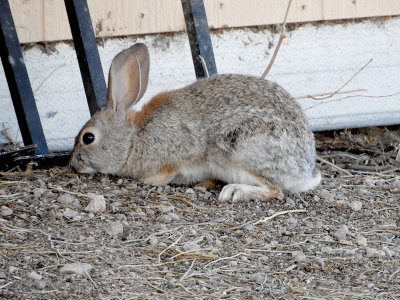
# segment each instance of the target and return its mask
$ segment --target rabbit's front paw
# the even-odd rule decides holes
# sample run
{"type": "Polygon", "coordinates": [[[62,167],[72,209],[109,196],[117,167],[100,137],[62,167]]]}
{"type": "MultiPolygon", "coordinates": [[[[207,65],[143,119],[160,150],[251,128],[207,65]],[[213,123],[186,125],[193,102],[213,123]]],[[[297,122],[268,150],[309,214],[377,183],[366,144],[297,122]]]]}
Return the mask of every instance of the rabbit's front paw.
{"type": "Polygon", "coordinates": [[[273,198],[278,195],[281,191],[277,189],[272,188],[265,186],[255,186],[244,184],[227,184],[222,190],[219,196],[219,201],[224,202],[230,202],[235,203],[239,201],[254,199],[260,199],[267,200],[273,198]]]}

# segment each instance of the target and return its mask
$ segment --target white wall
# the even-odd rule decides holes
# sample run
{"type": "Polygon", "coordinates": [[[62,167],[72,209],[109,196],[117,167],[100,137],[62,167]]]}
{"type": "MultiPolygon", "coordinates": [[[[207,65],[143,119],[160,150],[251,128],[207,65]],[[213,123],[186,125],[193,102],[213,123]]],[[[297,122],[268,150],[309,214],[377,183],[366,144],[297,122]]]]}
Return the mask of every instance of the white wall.
{"type": "MultiPolygon", "coordinates": [[[[386,19],[370,20],[365,22],[328,25],[321,24],[300,26],[289,33],[283,44],[273,67],[267,78],[277,82],[290,92],[295,97],[310,94],[317,94],[336,90],[364,65],[371,57],[373,61],[344,90],[367,89],[366,93],[358,91],[357,95],[378,96],[400,93],[400,17],[386,19]]],[[[23,52],[48,144],[51,150],[64,150],[72,148],[74,137],[89,118],[89,113],[75,53],[70,43],[59,43],[55,45],[56,52],[46,55],[38,46],[23,52]]],[[[150,84],[145,98],[148,98],[161,91],[178,88],[194,81],[195,78],[187,36],[183,33],[175,35],[148,36],[141,38],[118,38],[105,41],[104,46],[98,46],[105,77],[113,57],[120,51],[136,42],[143,42],[148,45],[151,58],[150,84]]],[[[307,115],[314,130],[328,129],[388,124],[400,124],[400,94],[390,97],[357,97],[326,103],[313,107],[322,102],[309,99],[299,100],[307,115]]],[[[212,40],[219,73],[239,73],[260,76],[263,72],[274,49],[268,49],[269,42],[276,44],[279,36],[267,30],[252,29],[228,30],[212,34],[212,40]]],[[[0,123],[7,122],[11,127],[12,136],[17,140],[21,140],[3,69],[0,67],[0,123]]]]}

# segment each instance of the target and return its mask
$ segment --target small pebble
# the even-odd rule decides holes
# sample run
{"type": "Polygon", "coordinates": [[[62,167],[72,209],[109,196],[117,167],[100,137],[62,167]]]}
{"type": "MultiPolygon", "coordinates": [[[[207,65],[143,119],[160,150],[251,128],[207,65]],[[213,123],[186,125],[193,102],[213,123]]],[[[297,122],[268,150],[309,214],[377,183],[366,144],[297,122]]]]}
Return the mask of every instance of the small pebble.
{"type": "Polygon", "coordinates": [[[293,228],[296,227],[297,223],[298,222],[296,218],[292,217],[288,217],[290,218],[286,219],[286,221],[285,221],[288,226],[293,228]]]}
{"type": "Polygon", "coordinates": [[[78,215],[78,212],[69,208],[66,208],[64,212],[63,211],[63,216],[69,218],[70,218],[74,217],[78,215]]]}
{"type": "Polygon", "coordinates": [[[366,247],[368,243],[366,238],[364,236],[360,235],[358,235],[356,241],[357,245],[361,246],[362,247],[366,247]]]}
{"type": "Polygon", "coordinates": [[[288,197],[285,199],[285,204],[288,206],[295,206],[295,204],[294,200],[288,197]]]}
{"type": "Polygon", "coordinates": [[[330,202],[334,201],[335,197],[335,194],[334,193],[329,191],[326,189],[322,189],[320,192],[320,196],[325,200],[329,202],[330,202]]]}
{"type": "Polygon", "coordinates": [[[5,272],[4,271],[0,271],[0,279],[6,279],[7,277],[5,272]]]}
{"type": "Polygon", "coordinates": [[[376,182],[374,179],[370,178],[366,178],[365,177],[364,182],[366,185],[372,187],[370,186],[375,186],[375,182],[376,182]]]}
{"type": "Polygon", "coordinates": [[[119,220],[108,225],[105,229],[106,233],[112,236],[113,236],[124,233],[123,232],[123,226],[121,222],[119,220]]]}
{"type": "Polygon", "coordinates": [[[294,261],[300,262],[305,261],[307,258],[305,254],[301,251],[295,251],[292,253],[292,257],[296,260],[294,261]]]}
{"type": "Polygon", "coordinates": [[[386,255],[384,251],[383,250],[379,250],[374,248],[371,248],[367,247],[366,249],[366,253],[367,257],[373,258],[382,257],[386,255]]]}
{"type": "Polygon", "coordinates": [[[92,198],[90,202],[85,209],[85,211],[91,212],[94,213],[102,212],[106,210],[106,204],[105,199],[103,195],[98,195],[91,193],[89,193],[88,196],[90,196],[92,198]]]}
{"type": "Polygon", "coordinates": [[[188,188],[185,192],[185,194],[195,194],[195,192],[192,188],[188,188]]]}
{"type": "Polygon", "coordinates": [[[38,199],[39,198],[45,193],[46,189],[42,188],[35,188],[33,191],[33,195],[35,199],[38,199]]]}
{"type": "Polygon", "coordinates": [[[319,202],[320,201],[320,197],[318,195],[314,195],[314,200],[315,202],[319,202]]]}
{"type": "Polygon", "coordinates": [[[3,205],[2,207],[1,205],[1,215],[5,217],[5,216],[9,216],[13,214],[13,210],[12,209],[8,207],[3,205]]]}
{"type": "Polygon", "coordinates": [[[208,191],[205,191],[204,194],[204,198],[208,198],[207,199],[211,197],[212,197],[212,193],[208,191]]]}
{"type": "Polygon", "coordinates": [[[238,264],[237,261],[230,261],[229,264],[231,267],[236,268],[238,264]]]}
{"type": "Polygon", "coordinates": [[[201,186],[195,186],[194,189],[202,192],[205,193],[207,189],[205,188],[207,187],[201,186]]]}
{"type": "Polygon", "coordinates": [[[171,223],[172,219],[169,215],[165,215],[165,214],[161,216],[161,221],[164,223],[171,223]]]}
{"type": "Polygon", "coordinates": [[[350,234],[350,233],[347,226],[345,225],[341,225],[339,229],[334,233],[333,234],[333,235],[336,239],[340,241],[345,240],[347,235],[350,234]]]}
{"type": "Polygon", "coordinates": [[[256,274],[251,274],[248,279],[251,282],[255,282],[259,284],[262,284],[264,281],[266,276],[264,274],[258,273],[254,273],[256,274]]]}
{"type": "Polygon", "coordinates": [[[111,203],[111,208],[113,212],[118,212],[122,206],[122,203],[120,202],[115,202],[111,203]]]}
{"type": "Polygon", "coordinates": [[[155,246],[153,245],[157,245],[159,242],[158,238],[154,237],[153,237],[149,239],[149,244],[155,246]]]}
{"type": "Polygon", "coordinates": [[[362,202],[358,201],[354,201],[349,204],[348,205],[353,211],[357,211],[361,210],[362,206],[362,202]]]}
{"type": "Polygon", "coordinates": [[[57,198],[57,202],[61,203],[67,206],[71,206],[75,208],[80,208],[81,206],[79,199],[75,196],[70,194],[62,194],[57,198]]]}
{"type": "Polygon", "coordinates": [[[77,262],[79,263],[73,263],[65,264],[60,270],[61,273],[73,273],[87,277],[88,272],[92,269],[92,265],[85,263],[81,263],[77,262]]]}
{"type": "Polygon", "coordinates": [[[28,278],[35,280],[41,280],[42,278],[42,276],[37,273],[38,272],[32,271],[31,272],[27,274],[28,278]]]}
{"type": "Polygon", "coordinates": [[[18,268],[14,267],[15,266],[10,266],[8,269],[8,271],[10,274],[14,274],[18,272],[18,268]]]}
{"type": "Polygon", "coordinates": [[[117,214],[116,217],[117,220],[122,221],[127,221],[127,218],[125,214],[117,214]]]}
{"type": "Polygon", "coordinates": [[[176,221],[180,220],[180,218],[176,213],[172,212],[168,214],[169,216],[170,218],[171,216],[171,220],[176,221]]]}
{"type": "Polygon", "coordinates": [[[44,289],[47,285],[46,281],[44,280],[36,280],[35,279],[34,284],[36,288],[42,290],[40,289],[44,289]]]}

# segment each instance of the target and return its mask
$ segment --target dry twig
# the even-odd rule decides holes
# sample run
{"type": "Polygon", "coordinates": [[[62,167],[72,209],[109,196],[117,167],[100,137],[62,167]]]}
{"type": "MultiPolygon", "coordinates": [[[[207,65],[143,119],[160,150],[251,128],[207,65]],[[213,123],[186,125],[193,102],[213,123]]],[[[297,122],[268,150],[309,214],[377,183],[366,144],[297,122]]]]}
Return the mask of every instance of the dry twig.
{"type": "Polygon", "coordinates": [[[353,174],[352,174],[348,171],[343,169],[328,161],[324,159],[319,156],[317,156],[317,160],[330,166],[333,168],[346,174],[346,175],[353,176],[353,174]]]}
{"type": "Polygon", "coordinates": [[[284,38],[286,37],[285,30],[286,32],[286,23],[288,15],[292,0],[289,0],[283,23],[282,26],[280,34],[280,37],[278,42],[271,59],[266,69],[262,75],[261,78],[264,79],[267,75],[272,67],[284,38]]]}

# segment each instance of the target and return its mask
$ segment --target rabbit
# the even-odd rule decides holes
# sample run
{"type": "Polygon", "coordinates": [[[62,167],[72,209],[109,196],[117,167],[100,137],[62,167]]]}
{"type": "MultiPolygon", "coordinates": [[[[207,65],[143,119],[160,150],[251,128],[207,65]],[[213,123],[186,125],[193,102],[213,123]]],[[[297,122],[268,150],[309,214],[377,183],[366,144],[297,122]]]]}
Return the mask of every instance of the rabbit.
{"type": "Polygon", "coordinates": [[[282,88],[273,82],[249,76],[228,74],[210,76],[180,89],[160,93],[147,102],[139,101],[147,89],[150,61],[148,49],[144,44],[138,43],[116,55],[110,67],[107,101],[84,126],[77,137],[69,165],[78,172],[111,174],[135,178],[146,184],[157,186],[197,183],[209,179],[226,182],[219,195],[219,200],[232,202],[254,199],[272,199],[282,192],[297,193],[311,190],[319,184],[321,179],[320,171],[316,167],[316,153],[314,137],[304,113],[296,101],[282,88]]]}

